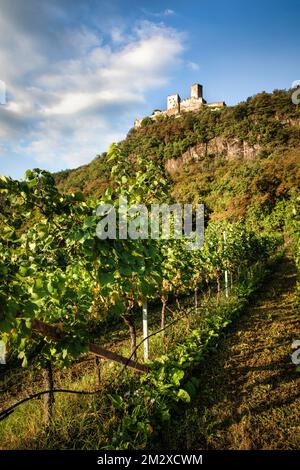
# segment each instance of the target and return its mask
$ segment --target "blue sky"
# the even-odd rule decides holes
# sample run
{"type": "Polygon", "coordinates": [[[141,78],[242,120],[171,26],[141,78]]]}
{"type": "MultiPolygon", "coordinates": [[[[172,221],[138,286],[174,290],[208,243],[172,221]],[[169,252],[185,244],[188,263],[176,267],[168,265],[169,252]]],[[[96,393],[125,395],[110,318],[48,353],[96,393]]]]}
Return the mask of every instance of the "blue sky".
{"type": "Polygon", "coordinates": [[[230,0],[151,1],[55,0],[0,0],[0,80],[6,84],[6,104],[0,106],[0,173],[21,179],[27,168],[39,167],[54,171],[75,167],[88,162],[107,149],[110,143],[124,138],[135,117],[147,116],[155,108],[165,108],[167,94],[178,92],[182,98],[188,97],[190,85],[196,81],[204,85],[204,97],[209,101],[225,100],[230,106],[262,90],[271,91],[276,88],[290,88],[293,81],[300,79],[299,60],[299,23],[300,1],[253,0],[249,2],[230,0]]]}

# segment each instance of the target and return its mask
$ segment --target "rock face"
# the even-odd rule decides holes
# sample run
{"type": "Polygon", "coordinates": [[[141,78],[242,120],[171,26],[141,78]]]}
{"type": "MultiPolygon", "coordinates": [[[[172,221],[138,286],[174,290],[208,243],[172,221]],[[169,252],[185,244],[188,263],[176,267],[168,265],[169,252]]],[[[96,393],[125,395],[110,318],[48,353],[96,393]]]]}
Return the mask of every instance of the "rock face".
{"type": "Polygon", "coordinates": [[[249,145],[246,141],[241,141],[237,139],[224,139],[220,137],[215,137],[206,144],[199,144],[193,147],[191,147],[178,158],[176,159],[168,159],[165,166],[170,175],[176,173],[181,167],[185,163],[192,160],[196,161],[199,160],[207,154],[211,154],[225,158],[229,160],[241,159],[248,160],[254,159],[262,147],[258,143],[253,146],[249,145]]]}

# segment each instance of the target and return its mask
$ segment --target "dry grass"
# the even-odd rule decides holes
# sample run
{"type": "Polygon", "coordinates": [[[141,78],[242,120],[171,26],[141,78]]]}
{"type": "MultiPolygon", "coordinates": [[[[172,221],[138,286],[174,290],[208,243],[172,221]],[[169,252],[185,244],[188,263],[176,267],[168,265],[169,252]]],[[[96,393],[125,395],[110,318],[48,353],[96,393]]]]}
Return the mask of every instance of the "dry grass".
{"type": "MultiPolygon", "coordinates": [[[[201,381],[199,396],[180,416],[175,417],[169,430],[165,429],[163,439],[165,447],[183,449],[294,449],[300,446],[300,378],[291,362],[291,342],[300,337],[298,316],[293,304],[293,292],[295,284],[295,272],[291,261],[284,260],[245,314],[228,333],[225,339],[221,341],[218,349],[198,372],[201,381]]],[[[43,424],[43,400],[35,400],[19,407],[8,419],[0,423],[0,449],[94,449],[106,445],[110,427],[114,426],[117,416],[107,397],[114,389],[114,381],[119,383],[120,366],[103,361],[101,366],[102,388],[100,395],[90,397],[84,396],[56,395],[54,426],[47,429],[43,424]]],[[[11,371],[11,378],[6,377],[9,392],[0,394],[0,406],[3,408],[32,392],[42,390],[41,375],[37,370],[28,369],[27,371],[11,371]]],[[[94,363],[90,361],[75,365],[65,370],[55,370],[55,386],[76,389],[94,390],[97,386],[94,363]]],[[[201,315],[195,316],[192,310],[188,316],[168,330],[169,347],[184,337],[189,329],[199,326],[201,315]]],[[[113,343],[106,345],[128,356],[129,352],[128,334],[122,327],[115,335],[113,343]]],[[[163,353],[160,336],[151,338],[150,349],[153,358],[163,353]]],[[[151,332],[159,328],[159,312],[152,317],[151,332]]],[[[129,371],[121,375],[121,381],[127,384],[135,373],[129,371]]],[[[215,308],[212,299],[201,303],[204,309],[215,308]]],[[[142,361],[142,347],[138,358],[142,361]]],[[[139,341],[143,334],[139,328],[139,341]]]]}
{"type": "MultiPolygon", "coordinates": [[[[105,445],[109,429],[117,418],[116,411],[111,406],[111,401],[106,399],[108,395],[115,392],[117,387],[128,384],[130,380],[134,380],[135,373],[129,370],[124,371],[122,366],[106,361],[101,361],[101,389],[99,394],[91,396],[83,396],[64,394],[55,394],[54,419],[52,428],[45,428],[43,421],[43,398],[30,401],[16,409],[13,414],[0,423],[0,450],[15,449],[95,449],[105,445]]],[[[0,409],[4,409],[25,397],[45,389],[41,370],[32,366],[25,369],[20,368],[7,371],[0,380],[0,409]]],[[[55,388],[62,388],[92,391],[98,389],[94,359],[86,355],[85,360],[65,369],[54,368],[54,378],[55,388]]],[[[188,308],[191,300],[187,298],[185,304],[186,317],[176,310],[175,306],[170,306],[173,313],[168,312],[167,322],[179,315],[180,321],[167,330],[166,350],[172,349],[177,342],[183,339],[190,328],[197,327],[202,322],[201,315],[194,316],[194,307],[188,308]]],[[[107,333],[106,337],[101,338],[105,346],[129,358],[130,352],[128,330],[121,324],[113,330],[113,338],[107,333]]],[[[160,334],[149,338],[150,359],[158,357],[164,353],[160,334]]],[[[160,329],[160,307],[150,311],[150,317],[149,334],[160,329]]],[[[137,331],[137,344],[143,339],[141,315],[136,321],[137,331]]],[[[214,308],[216,298],[212,297],[202,301],[202,308],[214,308]]],[[[143,346],[138,349],[138,360],[143,362],[143,346]]],[[[222,298],[223,302],[229,302],[234,300],[222,298]]]]}
{"type": "Polygon", "coordinates": [[[172,445],[181,441],[183,448],[212,449],[300,449],[300,377],[291,361],[291,343],[300,337],[300,325],[299,316],[294,306],[294,291],[296,279],[295,269],[290,259],[284,259],[259,294],[255,302],[230,332],[215,354],[207,362],[199,372],[201,392],[193,407],[189,409],[175,434],[166,445],[172,445]]]}

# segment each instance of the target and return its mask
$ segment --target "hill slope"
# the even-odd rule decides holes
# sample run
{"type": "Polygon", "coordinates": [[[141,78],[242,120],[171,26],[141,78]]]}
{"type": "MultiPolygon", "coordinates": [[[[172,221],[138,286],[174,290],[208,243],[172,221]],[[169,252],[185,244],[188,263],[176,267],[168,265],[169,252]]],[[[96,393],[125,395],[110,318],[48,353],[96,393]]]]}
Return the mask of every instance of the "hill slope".
{"type": "MultiPolygon", "coordinates": [[[[294,195],[296,190],[300,185],[300,109],[291,102],[291,92],[277,90],[270,94],[262,92],[237,105],[215,111],[206,108],[199,111],[182,114],[180,118],[164,117],[154,122],[148,118],[144,119],[141,129],[130,129],[126,139],[118,144],[123,156],[132,162],[132,171],[136,171],[136,157],[141,155],[155,161],[170,178],[170,198],[180,202],[204,202],[208,211],[212,213],[212,218],[228,218],[235,219],[242,216],[260,217],[270,217],[274,208],[294,195]]],[[[96,158],[89,164],[74,170],[66,170],[55,175],[58,188],[65,192],[81,191],[87,196],[100,196],[110,184],[110,173],[111,165],[105,153],[96,158]]]]}

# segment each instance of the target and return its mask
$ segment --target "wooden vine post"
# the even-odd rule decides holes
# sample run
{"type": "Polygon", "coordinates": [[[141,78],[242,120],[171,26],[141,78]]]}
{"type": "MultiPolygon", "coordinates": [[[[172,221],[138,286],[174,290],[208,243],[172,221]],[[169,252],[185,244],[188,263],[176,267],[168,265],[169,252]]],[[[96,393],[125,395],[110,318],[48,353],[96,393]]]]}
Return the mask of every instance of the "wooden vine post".
{"type": "Polygon", "coordinates": [[[95,364],[96,380],[97,388],[100,388],[101,384],[101,360],[97,355],[95,358],[95,364]]]}
{"type": "Polygon", "coordinates": [[[130,335],[131,349],[131,353],[133,360],[137,360],[136,349],[136,330],[133,318],[132,319],[131,313],[133,306],[133,302],[129,301],[126,312],[123,316],[123,319],[126,325],[128,326],[130,335]]]}
{"type": "Polygon", "coordinates": [[[195,313],[197,316],[198,308],[198,287],[196,287],[194,291],[195,307],[195,313]]]}
{"type": "Polygon", "coordinates": [[[165,345],[165,327],[166,317],[166,313],[167,297],[163,295],[161,299],[162,304],[161,317],[161,328],[162,342],[163,348],[165,345]]]}
{"type": "MultiPolygon", "coordinates": [[[[134,361],[114,352],[107,349],[100,345],[92,343],[89,343],[87,351],[103,359],[112,361],[122,365],[133,369],[139,372],[149,372],[148,366],[139,363],[134,361]]],[[[32,322],[32,327],[33,331],[45,337],[52,339],[56,341],[62,341],[64,338],[64,332],[56,326],[48,324],[40,320],[34,319],[32,322]]]]}

